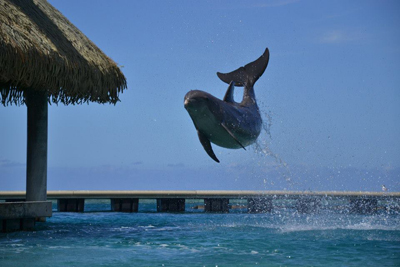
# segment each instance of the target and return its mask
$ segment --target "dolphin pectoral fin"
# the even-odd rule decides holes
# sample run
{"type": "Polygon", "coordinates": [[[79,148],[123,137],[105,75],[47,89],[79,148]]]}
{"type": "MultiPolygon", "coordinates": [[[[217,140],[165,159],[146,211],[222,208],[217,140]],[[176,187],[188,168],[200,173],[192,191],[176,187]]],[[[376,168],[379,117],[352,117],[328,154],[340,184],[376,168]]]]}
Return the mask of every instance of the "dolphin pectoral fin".
{"type": "Polygon", "coordinates": [[[221,125],[229,134],[244,150],[246,150],[245,148],[240,142],[229,129],[222,121],[221,125]]]}
{"type": "Polygon", "coordinates": [[[219,163],[220,162],[216,156],[215,155],[212,148],[211,144],[209,140],[204,134],[199,131],[197,131],[199,139],[204,149],[209,156],[215,161],[219,163]]]}
{"type": "Polygon", "coordinates": [[[223,101],[231,103],[234,103],[233,92],[234,94],[234,85],[235,85],[234,81],[231,81],[224,97],[223,101]]]}

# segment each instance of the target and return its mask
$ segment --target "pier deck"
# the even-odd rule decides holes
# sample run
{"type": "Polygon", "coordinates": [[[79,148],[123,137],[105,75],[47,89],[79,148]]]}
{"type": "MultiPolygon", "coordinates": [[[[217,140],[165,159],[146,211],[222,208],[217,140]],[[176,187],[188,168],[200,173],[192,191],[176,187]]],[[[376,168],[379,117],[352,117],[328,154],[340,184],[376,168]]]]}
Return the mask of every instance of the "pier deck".
{"type": "MultiPolygon", "coordinates": [[[[191,199],[199,199],[204,201],[204,205],[199,205],[190,209],[204,209],[205,212],[228,212],[238,206],[245,209],[250,213],[255,213],[270,212],[277,208],[294,208],[300,213],[314,213],[324,209],[338,210],[346,212],[364,214],[371,214],[381,210],[400,212],[400,192],[367,192],[319,191],[317,192],[305,191],[221,191],[189,190],[191,191],[47,191],[47,200],[57,200],[57,210],[60,212],[84,212],[85,200],[90,199],[107,199],[111,200],[111,210],[118,212],[138,212],[139,208],[139,200],[152,199],[156,200],[158,212],[185,212],[185,201],[191,199]],[[243,200],[247,201],[247,205],[231,205],[229,200],[243,200]]],[[[8,202],[25,201],[25,191],[0,191],[0,200],[5,200],[0,205],[5,204],[8,202]]]]}
{"type": "MultiPolygon", "coordinates": [[[[375,198],[379,199],[392,198],[400,198],[400,192],[376,192],[354,191],[272,191],[226,190],[198,190],[176,191],[90,191],[81,190],[77,191],[47,191],[47,199],[73,198],[94,199],[132,198],[147,199],[172,198],[199,199],[210,198],[227,198],[236,199],[259,198],[289,198],[294,199],[302,197],[331,197],[354,198],[375,198]]],[[[25,191],[0,191],[0,199],[25,199],[25,191]]]]}

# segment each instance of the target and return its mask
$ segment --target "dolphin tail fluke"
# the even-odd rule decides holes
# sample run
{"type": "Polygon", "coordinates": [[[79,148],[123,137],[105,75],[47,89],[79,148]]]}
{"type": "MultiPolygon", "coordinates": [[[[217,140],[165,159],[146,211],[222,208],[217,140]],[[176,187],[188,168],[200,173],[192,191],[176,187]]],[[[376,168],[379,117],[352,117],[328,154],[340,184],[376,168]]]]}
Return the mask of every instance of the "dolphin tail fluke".
{"type": "Polygon", "coordinates": [[[206,152],[212,159],[218,163],[220,162],[216,156],[215,155],[212,148],[211,144],[209,140],[204,134],[199,131],[197,131],[199,139],[203,147],[206,152]]]}
{"type": "Polygon", "coordinates": [[[256,60],[248,64],[243,67],[241,67],[236,70],[229,73],[223,73],[217,72],[217,76],[224,82],[229,84],[233,80],[236,86],[243,86],[248,82],[252,87],[255,83],[264,72],[268,64],[269,60],[269,51],[267,47],[264,54],[256,60]]]}

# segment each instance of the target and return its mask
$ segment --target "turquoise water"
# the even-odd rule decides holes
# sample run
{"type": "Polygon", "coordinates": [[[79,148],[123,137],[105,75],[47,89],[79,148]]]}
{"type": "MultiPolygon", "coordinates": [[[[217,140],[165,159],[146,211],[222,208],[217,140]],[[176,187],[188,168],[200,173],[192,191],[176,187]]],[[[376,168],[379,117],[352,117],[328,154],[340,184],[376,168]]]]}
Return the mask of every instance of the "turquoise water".
{"type": "MultiPolygon", "coordinates": [[[[323,211],[319,214],[298,214],[295,210],[289,209],[276,210],[268,214],[251,214],[236,212],[225,214],[210,214],[199,212],[191,212],[182,214],[156,213],[154,205],[148,204],[137,213],[90,212],[80,213],[56,213],[45,223],[37,224],[37,230],[33,232],[0,233],[0,267],[11,266],[400,266],[400,216],[396,214],[354,215],[323,211]]],[[[85,205],[85,210],[108,210],[108,203],[85,205]]]]}

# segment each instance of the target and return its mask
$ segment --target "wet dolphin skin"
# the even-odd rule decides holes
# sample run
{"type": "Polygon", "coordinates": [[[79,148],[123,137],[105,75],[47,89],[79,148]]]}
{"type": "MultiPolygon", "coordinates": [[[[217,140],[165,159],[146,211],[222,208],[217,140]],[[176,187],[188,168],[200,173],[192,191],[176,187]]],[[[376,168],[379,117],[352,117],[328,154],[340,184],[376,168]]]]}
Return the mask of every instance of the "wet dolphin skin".
{"type": "Polygon", "coordinates": [[[192,90],[187,93],[184,98],[184,106],[191,118],[197,131],[199,139],[205,150],[210,157],[217,162],[219,162],[212,149],[211,143],[226,148],[234,149],[243,148],[255,142],[261,132],[262,122],[254,91],[254,85],[264,72],[268,64],[269,58],[269,50],[267,48],[261,57],[254,61],[229,73],[217,73],[218,77],[229,85],[223,100],[221,100],[206,92],[198,90],[192,90]],[[244,86],[244,92],[242,101],[238,103],[233,100],[234,86],[244,86]]]}

